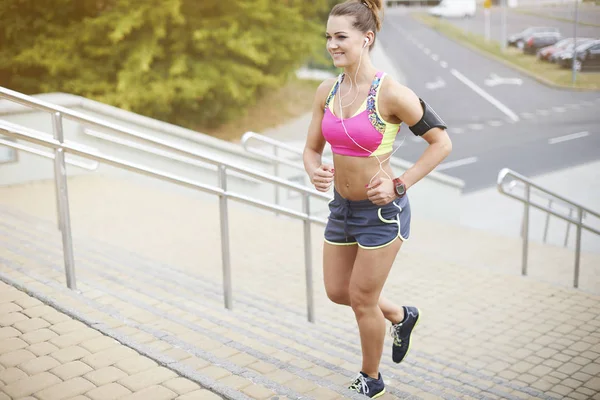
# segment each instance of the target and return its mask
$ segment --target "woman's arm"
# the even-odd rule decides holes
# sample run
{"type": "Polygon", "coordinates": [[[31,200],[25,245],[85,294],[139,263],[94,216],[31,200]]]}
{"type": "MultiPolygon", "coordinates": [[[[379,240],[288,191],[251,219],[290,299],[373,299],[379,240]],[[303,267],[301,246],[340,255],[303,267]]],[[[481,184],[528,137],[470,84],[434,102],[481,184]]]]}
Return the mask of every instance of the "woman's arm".
{"type": "MultiPolygon", "coordinates": [[[[407,189],[415,184],[427,175],[445,159],[450,153],[452,149],[452,143],[445,129],[434,127],[421,136],[429,145],[421,156],[414,165],[404,172],[400,177],[406,185],[407,189]]],[[[390,95],[396,99],[391,103],[394,107],[393,110],[395,115],[410,127],[420,121],[423,115],[423,108],[418,98],[414,92],[406,87],[394,82],[397,86],[390,95]]]]}
{"type": "Polygon", "coordinates": [[[333,180],[333,165],[322,165],[322,154],[326,142],[322,134],[321,128],[321,124],[324,113],[324,104],[329,92],[336,79],[328,79],[323,82],[316,91],[315,98],[313,104],[313,113],[311,122],[309,126],[308,133],[303,155],[304,167],[312,183],[317,190],[325,192],[329,189],[333,180]]]}
{"type": "MultiPolygon", "coordinates": [[[[445,129],[434,127],[421,136],[430,144],[416,163],[403,173],[400,177],[407,189],[414,185],[428,174],[448,156],[452,149],[452,143],[445,129]]],[[[424,114],[420,100],[412,90],[391,79],[381,94],[381,99],[386,110],[410,127],[418,123],[424,114]]],[[[392,201],[397,197],[394,188],[393,182],[386,178],[379,177],[370,185],[367,194],[370,200],[376,204],[383,205],[392,201]]]]}

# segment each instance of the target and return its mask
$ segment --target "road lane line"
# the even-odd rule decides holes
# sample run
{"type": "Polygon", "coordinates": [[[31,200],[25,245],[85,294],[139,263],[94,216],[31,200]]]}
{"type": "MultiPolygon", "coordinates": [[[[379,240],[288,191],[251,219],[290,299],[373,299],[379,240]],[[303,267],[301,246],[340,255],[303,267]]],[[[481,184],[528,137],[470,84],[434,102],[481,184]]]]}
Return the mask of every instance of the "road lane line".
{"type": "Polygon", "coordinates": [[[448,169],[471,164],[475,163],[479,160],[478,159],[477,157],[470,157],[458,160],[444,163],[441,164],[434,170],[439,171],[446,170],[448,169]]]}
{"type": "Polygon", "coordinates": [[[516,122],[519,121],[519,117],[511,110],[506,106],[485,91],[473,82],[460,73],[456,70],[452,68],[451,72],[454,76],[481,96],[496,107],[505,114],[512,120],[516,122]]]}
{"type": "Polygon", "coordinates": [[[440,66],[441,64],[442,68],[446,68],[448,67],[448,63],[444,61],[442,61],[441,63],[440,61],[440,66]]]}
{"type": "Polygon", "coordinates": [[[585,137],[589,135],[589,132],[585,131],[581,132],[580,132],[563,136],[550,139],[548,141],[549,144],[554,144],[585,137]]]}

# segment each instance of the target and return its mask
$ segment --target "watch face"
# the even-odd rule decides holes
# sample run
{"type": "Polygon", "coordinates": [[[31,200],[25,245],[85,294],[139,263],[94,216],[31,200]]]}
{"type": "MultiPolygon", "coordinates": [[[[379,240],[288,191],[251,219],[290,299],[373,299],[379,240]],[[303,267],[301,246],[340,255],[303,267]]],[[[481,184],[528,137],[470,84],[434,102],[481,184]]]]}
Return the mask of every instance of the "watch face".
{"type": "Polygon", "coordinates": [[[400,184],[396,186],[396,191],[399,195],[403,195],[405,192],[405,188],[404,184],[400,184]]]}

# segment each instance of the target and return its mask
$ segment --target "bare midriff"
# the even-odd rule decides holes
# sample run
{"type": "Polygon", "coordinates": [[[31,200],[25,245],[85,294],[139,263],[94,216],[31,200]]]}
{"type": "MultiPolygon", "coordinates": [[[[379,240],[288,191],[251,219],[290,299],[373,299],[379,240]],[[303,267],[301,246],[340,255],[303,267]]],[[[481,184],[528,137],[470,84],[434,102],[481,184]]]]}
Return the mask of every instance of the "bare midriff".
{"type": "MultiPolygon", "coordinates": [[[[389,157],[389,153],[376,157],[357,157],[334,154],[334,167],[335,171],[334,178],[335,189],[343,198],[354,201],[367,199],[368,184],[373,176],[379,173],[378,177],[389,179],[379,168],[379,160],[384,160],[389,157]]],[[[389,164],[389,160],[382,163],[383,170],[393,179],[395,176],[389,164]]]]}

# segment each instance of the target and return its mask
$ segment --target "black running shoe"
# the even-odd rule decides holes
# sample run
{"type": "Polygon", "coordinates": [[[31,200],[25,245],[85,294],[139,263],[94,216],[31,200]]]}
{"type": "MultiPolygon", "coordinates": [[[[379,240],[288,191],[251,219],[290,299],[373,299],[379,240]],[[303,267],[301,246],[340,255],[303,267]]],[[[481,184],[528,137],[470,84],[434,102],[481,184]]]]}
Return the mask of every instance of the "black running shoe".
{"type": "Polygon", "coordinates": [[[349,389],[353,390],[370,398],[377,398],[381,396],[385,393],[385,386],[382,378],[380,372],[378,379],[374,379],[370,377],[362,372],[360,372],[356,379],[349,387],[349,389]]]}
{"type": "Polygon", "coordinates": [[[405,317],[403,321],[397,324],[393,324],[391,328],[391,335],[393,339],[392,356],[394,363],[400,363],[405,358],[409,350],[411,333],[418,323],[420,314],[418,308],[410,306],[403,306],[405,315],[405,317]]]}

